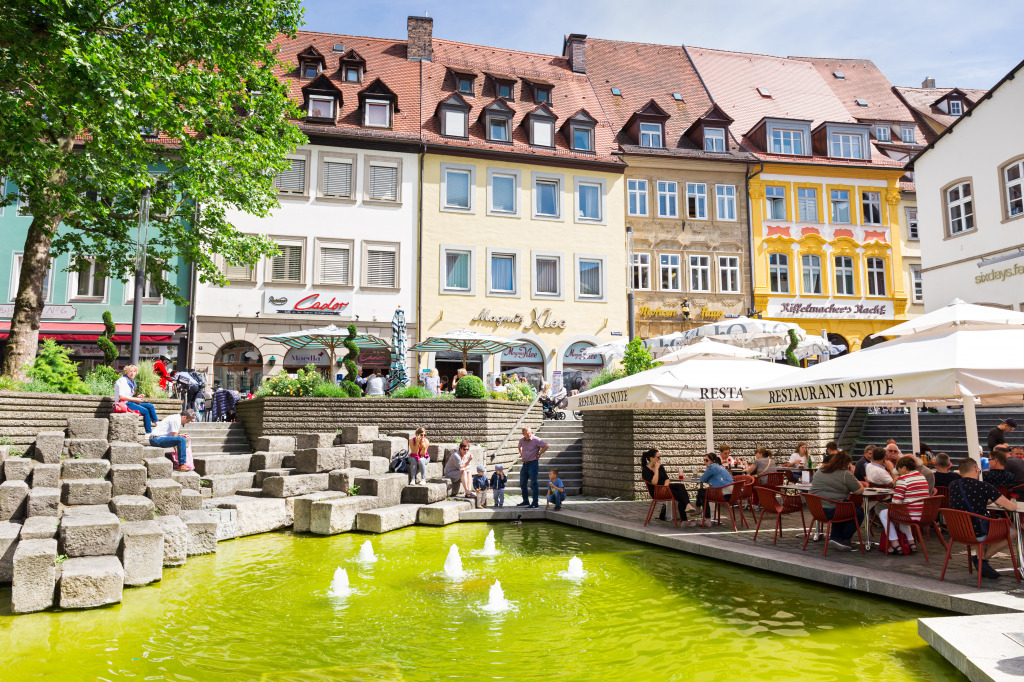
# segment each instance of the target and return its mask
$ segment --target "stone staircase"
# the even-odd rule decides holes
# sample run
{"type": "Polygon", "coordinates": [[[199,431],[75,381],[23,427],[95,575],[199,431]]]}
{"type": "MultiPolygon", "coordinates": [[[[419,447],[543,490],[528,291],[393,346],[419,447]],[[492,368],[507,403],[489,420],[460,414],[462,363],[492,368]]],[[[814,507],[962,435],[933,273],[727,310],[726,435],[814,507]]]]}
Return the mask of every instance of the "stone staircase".
{"type": "MultiPolygon", "coordinates": [[[[939,414],[923,413],[919,414],[920,440],[931,448],[934,453],[945,452],[956,462],[967,456],[966,433],[963,414],[958,410],[951,414],[945,413],[945,408],[939,408],[939,414]]],[[[867,445],[884,445],[889,438],[895,439],[901,450],[908,453],[912,450],[910,414],[869,414],[865,419],[859,436],[850,452],[856,462],[867,445]]],[[[1017,407],[1008,409],[988,408],[979,408],[977,415],[979,441],[983,449],[987,449],[987,433],[1004,418],[1015,418],[1019,423],[1024,422],[1024,411],[1017,407]]],[[[1024,442],[1015,430],[1006,440],[1012,444],[1024,442]]]]}
{"type": "Polygon", "coordinates": [[[251,454],[252,449],[247,438],[246,431],[243,425],[237,422],[194,422],[183,429],[190,437],[194,455],[207,454],[251,454]]]}
{"type": "MultiPolygon", "coordinates": [[[[542,492],[546,487],[548,472],[551,468],[557,468],[564,485],[567,496],[577,496],[582,494],[583,474],[582,456],[583,422],[575,420],[545,420],[535,435],[548,443],[550,448],[540,458],[538,481],[542,492]]],[[[520,477],[521,463],[517,463],[509,473],[506,488],[508,492],[513,493],[520,490],[520,477]]]]}

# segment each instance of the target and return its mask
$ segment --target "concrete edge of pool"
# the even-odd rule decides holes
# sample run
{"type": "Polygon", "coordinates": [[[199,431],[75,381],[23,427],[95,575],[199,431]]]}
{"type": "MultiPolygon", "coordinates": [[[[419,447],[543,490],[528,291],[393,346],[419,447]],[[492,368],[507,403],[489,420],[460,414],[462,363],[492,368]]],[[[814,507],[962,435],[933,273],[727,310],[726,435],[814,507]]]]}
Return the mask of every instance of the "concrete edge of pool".
{"type": "Polygon", "coordinates": [[[921,637],[947,660],[974,682],[1019,682],[1024,675],[1024,647],[1003,634],[1009,632],[1024,632],[1024,590],[1018,595],[992,591],[964,591],[955,584],[901,574],[879,575],[869,568],[836,563],[814,553],[801,554],[798,563],[791,552],[753,543],[740,549],[736,543],[717,539],[714,535],[681,533],[671,528],[654,527],[604,516],[599,519],[592,514],[570,511],[512,510],[479,509],[461,512],[460,521],[546,520],[782,575],[961,614],[957,616],[919,619],[918,630],[921,637]]]}

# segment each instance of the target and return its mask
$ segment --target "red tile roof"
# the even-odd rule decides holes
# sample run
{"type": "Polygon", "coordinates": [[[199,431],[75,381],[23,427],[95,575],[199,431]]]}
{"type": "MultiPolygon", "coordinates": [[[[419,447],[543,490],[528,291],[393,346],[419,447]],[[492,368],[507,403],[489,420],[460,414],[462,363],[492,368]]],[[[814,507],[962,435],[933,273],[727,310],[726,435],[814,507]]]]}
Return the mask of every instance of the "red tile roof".
{"type": "Polygon", "coordinates": [[[800,57],[789,58],[810,63],[846,108],[849,114],[858,120],[875,121],[912,122],[913,117],[892,91],[892,84],[871,60],[863,59],[843,59],[800,57]],[[868,103],[865,108],[855,102],[858,98],[868,103]],[[844,79],[836,78],[834,72],[843,73],[844,79]]]}
{"type": "MultiPolygon", "coordinates": [[[[944,128],[953,124],[960,117],[950,116],[932,104],[956,88],[917,88],[901,86],[896,86],[895,90],[903,99],[910,108],[920,115],[932,119],[944,128]]],[[[977,103],[986,94],[988,90],[959,88],[972,102],[977,103]]],[[[930,133],[929,140],[934,139],[935,135],[930,133]]]]}

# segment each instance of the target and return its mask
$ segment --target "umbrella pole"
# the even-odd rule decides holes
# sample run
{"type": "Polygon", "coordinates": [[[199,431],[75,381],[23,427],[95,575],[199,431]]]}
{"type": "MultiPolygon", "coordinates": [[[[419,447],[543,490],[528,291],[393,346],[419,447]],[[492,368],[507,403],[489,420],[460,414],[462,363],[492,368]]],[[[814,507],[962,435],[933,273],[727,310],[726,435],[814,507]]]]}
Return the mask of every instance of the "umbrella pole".
{"type": "MultiPolygon", "coordinates": [[[[960,392],[963,400],[967,446],[968,456],[975,460],[978,464],[979,472],[981,471],[981,451],[978,439],[978,432],[976,412],[973,394],[961,387],[960,392]]],[[[983,472],[979,476],[984,477],[983,472]]]]}
{"type": "Polygon", "coordinates": [[[462,349],[463,362],[462,363],[462,369],[466,370],[468,361],[468,352],[465,346],[462,349]]]}
{"type": "Polygon", "coordinates": [[[919,415],[919,404],[916,400],[910,403],[911,417],[912,445],[914,455],[921,451],[920,442],[919,415]]]}
{"type": "Polygon", "coordinates": [[[714,451],[713,424],[712,403],[708,400],[705,404],[705,432],[706,448],[705,452],[710,453],[714,451]]]}

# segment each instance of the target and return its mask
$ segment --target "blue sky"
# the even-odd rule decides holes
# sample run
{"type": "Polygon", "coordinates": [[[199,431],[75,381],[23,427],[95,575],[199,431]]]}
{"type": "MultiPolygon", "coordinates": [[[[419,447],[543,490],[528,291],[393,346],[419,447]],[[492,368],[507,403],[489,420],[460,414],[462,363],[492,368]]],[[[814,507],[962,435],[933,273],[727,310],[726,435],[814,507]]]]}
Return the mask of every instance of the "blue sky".
{"type": "Polygon", "coordinates": [[[777,55],[819,56],[872,59],[896,85],[918,86],[927,75],[936,79],[938,86],[989,88],[1024,58],[1020,31],[1024,24],[1024,3],[1019,0],[930,1],[908,0],[789,0],[737,0],[715,3],[674,0],[590,0],[580,3],[550,0],[519,0],[511,3],[426,0],[305,0],[307,30],[404,39],[408,14],[433,16],[435,37],[550,54],[560,54],[564,33],[583,33],[596,37],[643,42],[692,45],[777,55]]]}

